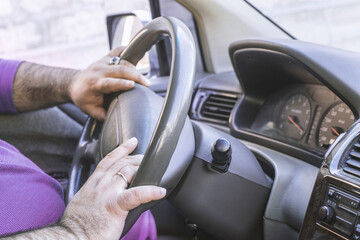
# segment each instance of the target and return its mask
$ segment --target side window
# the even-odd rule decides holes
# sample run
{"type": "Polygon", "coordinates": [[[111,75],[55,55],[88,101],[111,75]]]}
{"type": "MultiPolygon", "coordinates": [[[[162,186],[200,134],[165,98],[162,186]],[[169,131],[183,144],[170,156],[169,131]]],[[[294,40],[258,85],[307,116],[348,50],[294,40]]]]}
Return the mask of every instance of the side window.
{"type": "Polygon", "coordinates": [[[195,22],[192,14],[190,11],[174,0],[160,0],[161,12],[162,16],[173,16],[178,18],[186,24],[192,33],[193,36],[196,44],[197,58],[196,65],[197,63],[196,69],[199,70],[203,70],[202,56],[201,51],[199,44],[197,33],[195,22]]]}
{"type": "Polygon", "coordinates": [[[114,0],[110,1],[106,0],[22,0],[15,1],[7,0],[2,0],[0,10],[0,58],[19,59],[50,65],[62,67],[85,68],[94,61],[105,55],[109,50],[105,20],[107,15],[123,12],[128,12],[135,9],[150,12],[149,0],[114,0]]]}
{"type": "MultiPolygon", "coordinates": [[[[107,36],[106,20],[106,16],[115,14],[132,12],[137,14],[151,16],[151,12],[149,0],[115,0],[111,1],[105,0],[20,0],[16,1],[6,0],[2,0],[0,10],[0,58],[19,59],[55,66],[77,68],[85,68],[94,61],[107,54],[109,47],[107,36]]],[[[160,0],[161,12],[162,15],[168,15],[177,17],[187,24],[194,36],[197,44],[196,35],[196,30],[192,16],[189,11],[174,0],[160,0]]],[[[155,47],[151,50],[153,57],[150,58],[151,70],[159,68],[155,47]]],[[[149,61],[146,63],[146,59],[139,64],[143,72],[149,71],[149,61]]],[[[199,46],[197,49],[198,65],[198,69],[202,69],[202,64],[199,46]]],[[[137,24],[133,21],[129,20],[125,26],[137,24]]],[[[124,42],[113,43],[114,46],[119,44],[124,45],[126,40],[124,37],[124,42]]],[[[170,63],[170,56],[171,52],[169,48],[167,54],[170,63]]]]}
{"type": "MultiPolygon", "coordinates": [[[[117,14],[119,15],[107,16],[107,23],[109,43],[111,49],[122,46],[127,46],[135,35],[140,31],[146,22],[151,20],[150,15],[146,17],[147,21],[143,22],[139,19],[142,17],[138,15],[126,14],[117,14]]],[[[145,53],[144,57],[138,62],[136,68],[143,74],[150,74],[150,61],[149,54],[145,53]]]]}
{"type": "MultiPolygon", "coordinates": [[[[129,11],[135,15],[133,16],[125,16],[120,13],[108,17],[107,21],[110,46],[113,47],[126,44],[142,26],[140,22],[145,23],[154,18],[149,11],[148,8],[136,8],[137,6],[132,6],[135,8],[129,11]]],[[[137,68],[141,70],[143,74],[149,73],[151,75],[168,75],[171,61],[171,45],[169,40],[165,39],[156,46],[150,50],[150,55],[146,54],[143,59],[139,63],[137,68]]],[[[177,2],[173,0],[159,0],[160,11],[160,15],[165,16],[173,16],[178,18],[184,22],[189,28],[194,36],[197,47],[197,69],[202,70],[202,61],[200,51],[197,40],[196,28],[192,14],[185,8],[177,2]]],[[[157,10],[151,9],[151,11],[157,12],[157,10]]],[[[158,6],[155,3],[152,7],[158,6]]],[[[134,3],[139,1],[133,0],[134,3]]]]}

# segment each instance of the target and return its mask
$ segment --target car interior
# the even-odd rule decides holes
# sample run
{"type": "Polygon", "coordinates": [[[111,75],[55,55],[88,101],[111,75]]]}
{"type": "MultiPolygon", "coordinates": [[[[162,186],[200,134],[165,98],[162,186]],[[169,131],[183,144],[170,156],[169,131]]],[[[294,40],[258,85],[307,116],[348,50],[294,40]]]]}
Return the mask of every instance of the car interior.
{"type": "Polygon", "coordinates": [[[106,105],[108,111],[105,123],[98,122],[85,115],[71,103],[27,114],[0,116],[1,138],[17,147],[45,171],[61,183],[66,193],[65,201],[69,202],[105,155],[124,141],[134,136],[140,140],[135,153],[145,154],[143,163],[130,187],[146,184],[165,186],[169,191],[165,200],[144,205],[130,212],[125,225],[126,232],[144,210],[150,209],[155,216],[159,239],[262,239],[267,240],[290,239],[360,239],[360,125],[358,121],[360,108],[360,89],[357,84],[360,73],[360,54],[358,53],[296,39],[247,1],[193,0],[147,0],[151,11],[150,19],[134,11],[107,16],[108,35],[111,48],[115,47],[124,29],[122,19],[135,16],[141,22],[140,29],[133,31],[134,37],[120,57],[136,64],[146,55],[149,66],[145,73],[152,83],[149,89],[138,85],[132,90],[107,96],[106,105]]]}

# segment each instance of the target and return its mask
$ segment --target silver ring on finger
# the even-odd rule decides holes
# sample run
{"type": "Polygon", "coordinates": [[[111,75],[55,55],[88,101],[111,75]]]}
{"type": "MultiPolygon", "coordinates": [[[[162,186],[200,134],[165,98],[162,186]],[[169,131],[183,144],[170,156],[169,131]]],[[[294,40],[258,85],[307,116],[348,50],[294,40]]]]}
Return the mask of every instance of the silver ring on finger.
{"type": "Polygon", "coordinates": [[[116,56],[114,56],[111,60],[110,58],[109,65],[119,65],[121,60],[120,57],[116,56]]]}
{"type": "Polygon", "coordinates": [[[120,173],[122,172],[118,172],[115,174],[119,176],[126,182],[127,186],[126,188],[130,185],[129,181],[127,179],[124,174],[120,173]]]}

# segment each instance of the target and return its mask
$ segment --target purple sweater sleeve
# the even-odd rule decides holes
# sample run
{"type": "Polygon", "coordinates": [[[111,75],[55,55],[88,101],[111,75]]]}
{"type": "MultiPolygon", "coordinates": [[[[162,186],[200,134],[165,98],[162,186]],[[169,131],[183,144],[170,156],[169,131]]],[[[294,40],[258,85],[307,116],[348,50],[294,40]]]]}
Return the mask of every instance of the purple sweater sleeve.
{"type": "Polygon", "coordinates": [[[17,113],[13,100],[13,83],[17,69],[23,61],[9,60],[0,59],[0,113],[17,113]]]}

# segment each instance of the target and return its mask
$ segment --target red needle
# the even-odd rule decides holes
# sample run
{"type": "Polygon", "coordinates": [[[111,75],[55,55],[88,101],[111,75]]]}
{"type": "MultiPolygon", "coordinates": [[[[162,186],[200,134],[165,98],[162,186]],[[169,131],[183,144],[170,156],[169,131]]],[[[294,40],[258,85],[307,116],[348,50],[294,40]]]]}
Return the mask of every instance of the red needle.
{"type": "Polygon", "coordinates": [[[331,127],[331,129],[333,132],[334,133],[338,136],[340,135],[336,130],[335,128],[331,127]]]}
{"type": "Polygon", "coordinates": [[[298,129],[301,133],[304,132],[300,126],[289,116],[287,116],[288,120],[298,129]]]}

